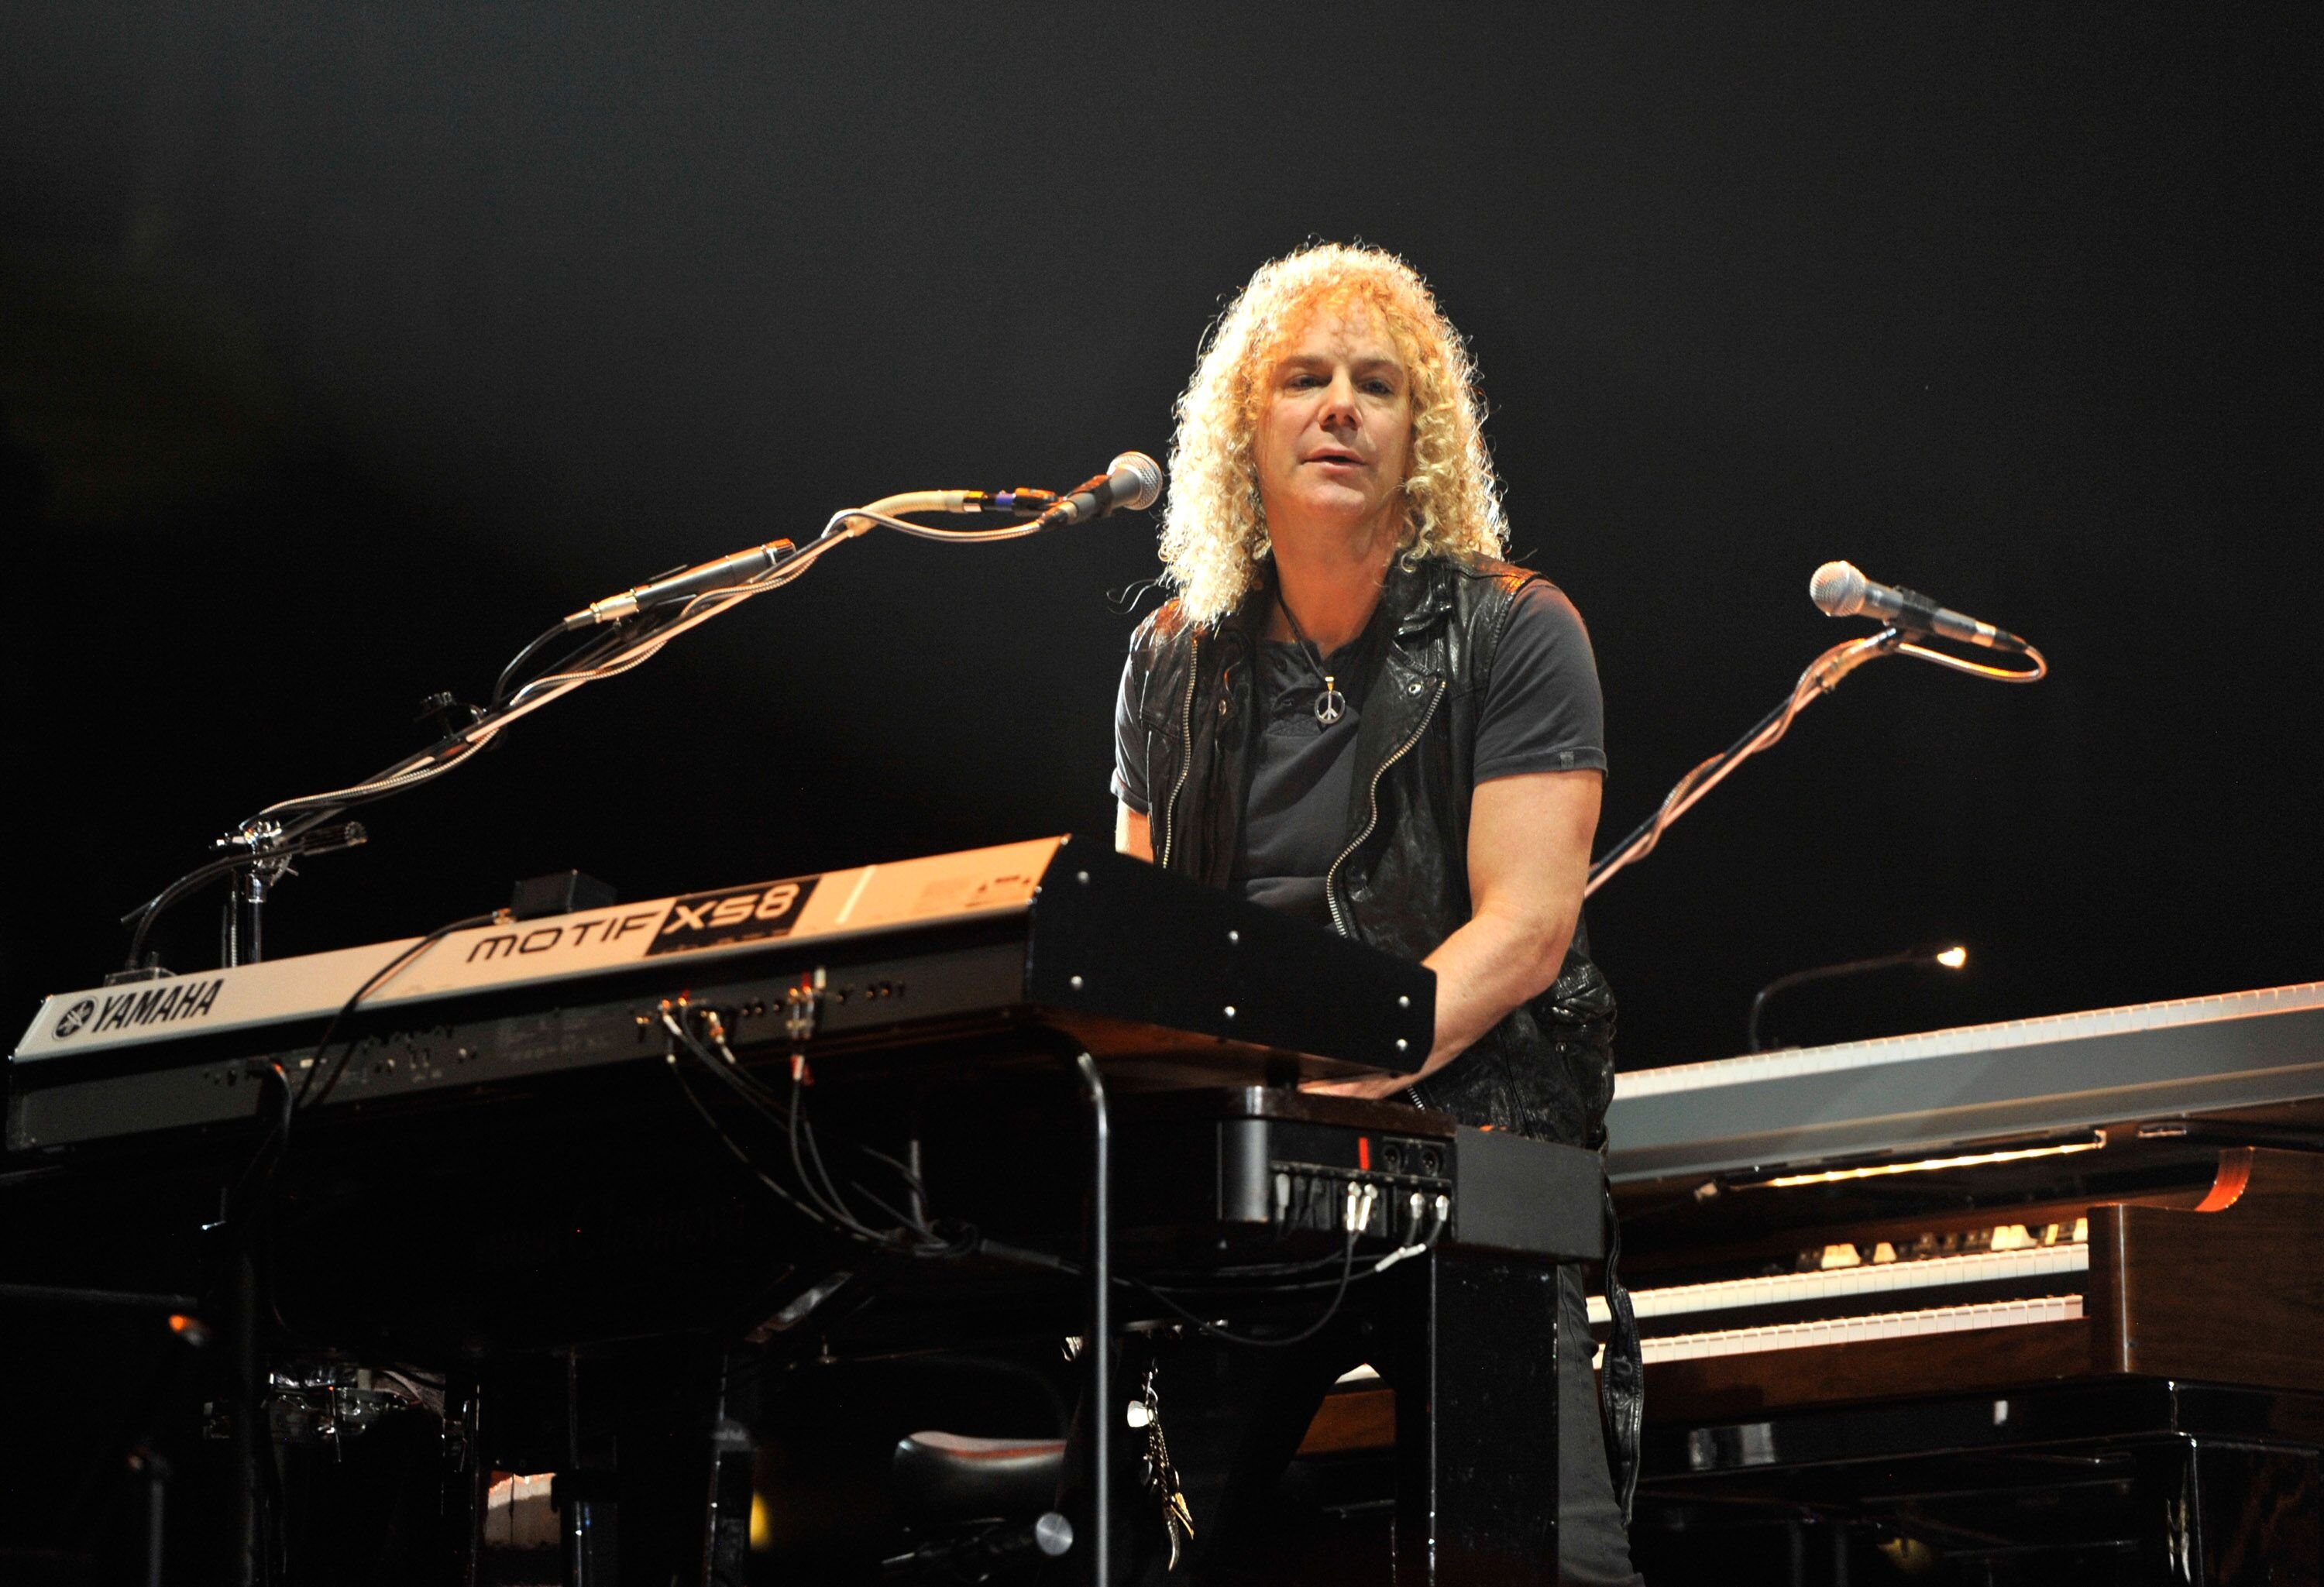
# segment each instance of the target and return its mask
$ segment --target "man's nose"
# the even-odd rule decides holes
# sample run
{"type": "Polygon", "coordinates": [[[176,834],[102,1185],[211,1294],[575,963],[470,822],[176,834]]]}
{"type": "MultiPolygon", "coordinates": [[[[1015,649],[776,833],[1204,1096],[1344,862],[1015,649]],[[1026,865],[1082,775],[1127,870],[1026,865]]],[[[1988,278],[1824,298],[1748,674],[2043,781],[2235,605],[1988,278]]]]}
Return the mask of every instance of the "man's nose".
{"type": "Polygon", "coordinates": [[[1351,427],[1357,420],[1356,395],[1351,376],[1343,372],[1335,375],[1325,390],[1323,404],[1319,414],[1319,422],[1328,429],[1351,427]]]}

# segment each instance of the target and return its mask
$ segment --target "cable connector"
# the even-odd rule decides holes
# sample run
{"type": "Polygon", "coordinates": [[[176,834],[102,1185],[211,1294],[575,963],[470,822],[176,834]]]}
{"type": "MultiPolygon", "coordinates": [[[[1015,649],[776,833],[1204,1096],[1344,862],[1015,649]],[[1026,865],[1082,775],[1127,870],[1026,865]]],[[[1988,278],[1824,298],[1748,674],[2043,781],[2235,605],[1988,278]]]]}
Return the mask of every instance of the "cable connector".
{"type": "Polygon", "coordinates": [[[819,965],[814,971],[803,973],[797,983],[786,988],[783,1005],[785,1038],[795,1043],[808,1041],[815,1036],[820,999],[827,985],[827,972],[819,965]]]}
{"type": "Polygon", "coordinates": [[[1379,1259],[1370,1269],[1376,1275],[1409,1258],[1425,1254],[1431,1250],[1446,1230],[1451,1205],[1449,1196],[1440,1192],[1434,1199],[1433,1207],[1434,1217],[1425,1237],[1417,1235],[1421,1220],[1430,1207],[1420,1192],[1415,1191],[1408,1199],[1409,1228],[1416,1239],[1379,1259]]]}
{"type": "Polygon", "coordinates": [[[958,511],[1001,513],[1022,517],[1037,516],[1054,506],[1059,499],[1058,493],[1025,487],[991,493],[977,492],[959,492],[964,503],[958,511]]]}

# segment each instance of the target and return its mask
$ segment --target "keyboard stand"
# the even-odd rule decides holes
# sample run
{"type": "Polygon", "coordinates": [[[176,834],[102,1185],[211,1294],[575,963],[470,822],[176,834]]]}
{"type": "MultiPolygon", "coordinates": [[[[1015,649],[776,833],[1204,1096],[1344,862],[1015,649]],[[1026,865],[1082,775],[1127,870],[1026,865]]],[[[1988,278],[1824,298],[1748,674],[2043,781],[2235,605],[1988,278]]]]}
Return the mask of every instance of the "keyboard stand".
{"type": "Polygon", "coordinates": [[[1557,1572],[1558,1420],[1558,1268],[1537,1260],[1456,1247],[1440,1250],[1422,1260],[1400,1303],[1406,1322],[1387,1373],[1395,1390],[1397,1424],[1395,1582],[1440,1587],[1554,1587],[1557,1572]]]}

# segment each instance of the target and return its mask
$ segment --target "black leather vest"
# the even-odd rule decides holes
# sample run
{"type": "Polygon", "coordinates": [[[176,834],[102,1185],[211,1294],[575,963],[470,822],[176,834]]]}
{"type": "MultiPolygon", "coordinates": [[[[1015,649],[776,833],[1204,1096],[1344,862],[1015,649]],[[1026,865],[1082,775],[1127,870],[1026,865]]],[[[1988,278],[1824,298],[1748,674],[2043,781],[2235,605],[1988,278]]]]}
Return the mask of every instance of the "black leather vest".
{"type": "MultiPolygon", "coordinates": [[[[1413,568],[1392,567],[1378,616],[1389,642],[1379,645],[1360,724],[1345,844],[1325,881],[1335,928],[1405,958],[1422,959],[1471,916],[1465,863],[1474,740],[1499,641],[1517,591],[1537,576],[1501,563],[1430,558],[1413,568]]],[[[1249,763],[1258,724],[1257,638],[1274,594],[1269,584],[1217,625],[1188,624],[1174,602],[1150,615],[1134,636],[1130,686],[1144,738],[1156,862],[1214,887],[1226,888],[1239,847],[1249,763]]],[[[1578,927],[1557,980],[1546,992],[1510,1014],[1453,1062],[1412,1088],[1414,1100],[1465,1121],[1591,1148],[1600,1145],[1613,1084],[1614,998],[1578,927]]]]}

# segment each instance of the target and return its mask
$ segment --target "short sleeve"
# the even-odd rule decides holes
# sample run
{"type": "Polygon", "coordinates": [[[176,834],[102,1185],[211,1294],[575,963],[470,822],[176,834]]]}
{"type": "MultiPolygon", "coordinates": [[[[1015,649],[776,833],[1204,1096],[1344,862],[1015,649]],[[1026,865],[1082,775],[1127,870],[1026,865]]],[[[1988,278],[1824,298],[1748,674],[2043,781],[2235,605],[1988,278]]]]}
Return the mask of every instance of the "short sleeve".
{"type": "Polygon", "coordinates": [[[1588,634],[1578,612],[1560,590],[1538,579],[1519,590],[1495,657],[1478,728],[1473,761],[1475,782],[1535,772],[1606,769],[1601,693],[1588,634]]]}
{"type": "Polygon", "coordinates": [[[1145,783],[1145,731],[1139,719],[1137,701],[1133,698],[1135,656],[1124,667],[1115,713],[1115,768],[1110,783],[1113,796],[1140,816],[1150,815],[1150,801],[1145,783]]]}

